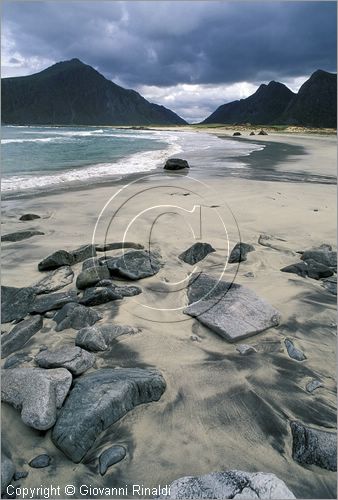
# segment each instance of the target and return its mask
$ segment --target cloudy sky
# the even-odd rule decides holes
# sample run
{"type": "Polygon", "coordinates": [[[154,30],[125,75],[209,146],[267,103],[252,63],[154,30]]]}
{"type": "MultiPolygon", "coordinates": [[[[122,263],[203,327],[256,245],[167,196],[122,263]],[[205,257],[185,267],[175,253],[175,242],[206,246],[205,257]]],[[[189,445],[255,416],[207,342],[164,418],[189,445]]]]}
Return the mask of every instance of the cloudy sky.
{"type": "Polygon", "coordinates": [[[205,118],[221,104],[251,95],[262,82],[266,83],[272,79],[281,81],[296,91],[316,68],[336,72],[336,2],[294,1],[196,1],[53,1],[12,1],[2,2],[2,76],[17,76],[35,73],[56,62],[76,57],[93,66],[108,78],[123,86],[137,90],[149,100],[167,106],[189,121],[198,121],[205,118]]]}

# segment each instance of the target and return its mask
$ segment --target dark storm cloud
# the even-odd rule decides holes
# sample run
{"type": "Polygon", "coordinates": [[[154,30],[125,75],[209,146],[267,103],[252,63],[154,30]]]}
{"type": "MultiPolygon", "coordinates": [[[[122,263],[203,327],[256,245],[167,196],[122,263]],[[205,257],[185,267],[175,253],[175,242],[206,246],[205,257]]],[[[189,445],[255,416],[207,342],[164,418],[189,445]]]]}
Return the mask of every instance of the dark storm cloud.
{"type": "Polygon", "coordinates": [[[336,71],[336,6],[335,2],[178,2],[25,2],[4,2],[3,13],[4,47],[13,59],[29,62],[42,60],[55,61],[77,57],[94,66],[107,76],[127,86],[136,87],[143,85],[170,86],[181,83],[200,84],[229,84],[240,81],[255,82],[272,79],[285,79],[309,74],[318,68],[336,71]]]}

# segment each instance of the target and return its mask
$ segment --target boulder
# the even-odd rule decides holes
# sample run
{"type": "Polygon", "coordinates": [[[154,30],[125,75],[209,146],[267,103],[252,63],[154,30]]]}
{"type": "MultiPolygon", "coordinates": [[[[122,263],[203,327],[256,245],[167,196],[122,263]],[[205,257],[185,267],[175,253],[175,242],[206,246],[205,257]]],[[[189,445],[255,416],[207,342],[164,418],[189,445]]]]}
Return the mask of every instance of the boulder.
{"type": "Polygon", "coordinates": [[[252,136],[256,135],[255,134],[255,132],[251,131],[249,135],[252,136]]]}
{"type": "Polygon", "coordinates": [[[36,315],[22,321],[13,327],[11,331],[7,334],[3,335],[1,339],[1,358],[5,358],[14,352],[21,349],[29,340],[30,338],[42,328],[43,324],[43,319],[40,315],[36,315]]]}
{"type": "Polygon", "coordinates": [[[27,363],[33,359],[33,358],[23,351],[22,353],[18,353],[11,356],[7,358],[5,362],[3,368],[8,369],[16,367],[26,362],[28,362],[27,363]]]}
{"type": "Polygon", "coordinates": [[[59,309],[68,303],[73,302],[73,303],[78,302],[77,292],[73,290],[70,291],[53,293],[51,294],[41,295],[36,298],[31,308],[31,312],[39,313],[43,313],[52,310],[59,309]]]}
{"type": "Polygon", "coordinates": [[[82,267],[82,271],[83,271],[87,269],[94,268],[99,266],[102,265],[100,260],[94,256],[83,261],[82,267]]]}
{"type": "Polygon", "coordinates": [[[1,452],[1,494],[5,494],[7,487],[10,483],[12,479],[15,472],[15,467],[11,459],[2,451],[1,452]]]}
{"type": "Polygon", "coordinates": [[[318,388],[323,386],[322,382],[319,380],[315,379],[311,379],[311,381],[310,381],[306,384],[306,388],[307,392],[311,393],[317,389],[318,388]]]}
{"type": "Polygon", "coordinates": [[[5,402],[11,404],[15,408],[21,411],[21,417],[24,423],[29,426],[39,430],[46,430],[52,427],[56,420],[56,410],[61,407],[69,391],[72,381],[72,377],[68,370],[62,368],[49,370],[37,368],[14,368],[9,370],[2,370],[1,399],[5,402]]]}
{"type": "Polygon", "coordinates": [[[126,454],[126,449],[122,446],[113,446],[103,451],[99,458],[99,466],[100,474],[103,475],[105,474],[109,467],[119,462],[125,458],[126,454]]]}
{"type": "Polygon", "coordinates": [[[118,249],[131,248],[139,250],[144,249],[144,246],[140,244],[131,242],[118,242],[114,243],[109,243],[99,244],[95,245],[96,251],[99,252],[104,252],[118,249]]]}
{"type": "Polygon", "coordinates": [[[42,218],[39,215],[35,214],[27,213],[29,214],[24,214],[18,219],[21,221],[29,221],[38,219],[42,218]]]}
{"type": "Polygon", "coordinates": [[[321,250],[317,249],[317,250],[313,249],[304,251],[301,256],[301,260],[306,261],[312,260],[327,267],[334,268],[332,269],[337,270],[337,251],[329,251],[326,246],[321,250]]]}
{"type": "Polygon", "coordinates": [[[289,357],[298,361],[304,361],[306,358],[305,354],[299,349],[295,347],[292,340],[287,338],[288,339],[285,339],[284,343],[286,347],[289,357]]]}
{"type": "Polygon", "coordinates": [[[100,280],[106,279],[110,279],[110,273],[108,267],[105,265],[99,265],[101,266],[90,267],[80,272],[78,276],[76,281],[76,285],[78,289],[84,289],[95,286],[100,280]]]}
{"type": "Polygon", "coordinates": [[[328,470],[335,471],[337,470],[337,436],[336,432],[330,432],[314,429],[296,421],[290,423],[293,440],[292,451],[292,458],[301,464],[314,465],[328,470]]]}
{"type": "Polygon", "coordinates": [[[251,244],[247,244],[242,242],[238,242],[232,250],[230,254],[228,262],[231,263],[237,263],[248,260],[247,259],[247,254],[250,252],[254,251],[255,249],[251,244]]]}
{"type": "Polygon", "coordinates": [[[35,289],[37,294],[44,294],[54,292],[66,286],[73,282],[74,274],[70,266],[63,266],[49,273],[43,278],[34,285],[33,286],[35,289]]]}
{"type": "Polygon", "coordinates": [[[259,130],[261,131],[257,134],[260,135],[267,135],[269,134],[265,131],[263,130],[259,130]]]}
{"type": "Polygon", "coordinates": [[[246,287],[241,285],[224,281],[220,281],[204,273],[199,274],[195,272],[190,279],[188,290],[188,295],[189,305],[184,311],[184,313],[196,318],[203,324],[223,337],[230,342],[237,341],[278,325],[281,319],[280,313],[264,300],[257,296],[253,291],[246,287]]]}
{"type": "Polygon", "coordinates": [[[101,319],[102,319],[102,315],[98,313],[98,312],[80,304],[74,303],[68,303],[62,307],[53,318],[57,325],[55,329],[57,331],[61,331],[65,329],[72,328],[78,330],[82,328],[87,326],[91,326],[101,319]]]}
{"type": "Polygon", "coordinates": [[[239,132],[235,132],[234,131],[233,136],[240,136],[243,135],[239,132]]]}
{"type": "Polygon", "coordinates": [[[59,250],[44,258],[38,265],[39,271],[47,271],[51,270],[56,269],[63,266],[70,266],[74,264],[75,260],[73,256],[68,252],[64,250],[59,250]]]}
{"type": "Polygon", "coordinates": [[[189,165],[187,161],[182,159],[176,158],[171,158],[167,160],[165,164],[164,169],[169,170],[178,170],[186,168],[189,168],[189,165]]]}
{"type": "Polygon", "coordinates": [[[257,351],[254,346],[247,344],[240,344],[236,346],[236,350],[242,355],[246,355],[254,353],[257,353],[257,351]]]}
{"type": "Polygon", "coordinates": [[[158,273],[161,267],[161,263],[157,255],[151,252],[134,250],[127,252],[120,257],[108,260],[107,263],[108,268],[112,275],[115,275],[132,280],[136,280],[155,275],[158,273]]]}
{"type": "Polygon", "coordinates": [[[180,478],[171,483],[168,493],[157,497],[163,499],[180,499],[184,500],[207,499],[272,499],[276,500],[287,499],[294,499],[295,497],[283,481],[273,474],[262,472],[251,473],[235,470],[231,470],[223,472],[214,472],[200,476],[189,476],[180,478]]]}
{"type": "Polygon", "coordinates": [[[78,248],[70,252],[70,253],[73,257],[75,263],[79,263],[89,258],[95,257],[96,255],[96,250],[95,245],[91,244],[85,244],[78,248]]]}
{"type": "Polygon", "coordinates": [[[81,299],[80,297],[79,303],[88,306],[93,306],[124,298],[121,294],[116,291],[115,287],[94,287],[86,288],[81,299]]]}
{"type": "Polygon", "coordinates": [[[322,286],[329,292],[334,295],[337,295],[337,276],[333,276],[322,280],[323,281],[322,286]]]}
{"type": "Polygon", "coordinates": [[[39,352],[35,358],[36,363],[42,368],[66,368],[74,375],[80,375],[93,366],[95,362],[95,355],[77,346],[68,345],[55,349],[47,349],[39,352]]]}
{"type": "Polygon", "coordinates": [[[115,339],[122,335],[132,335],[138,333],[140,329],[125,325],[102,325],[100,326],[95,326],[81,329],[78,333],[75,340],[75,344],[85,349],[92,351],[102,351],[106,350],[111,346],[115,339]]]}
{"type": "Polygon", "coordinates": [[[102,369],[83,376],[75,380],[73,389],[61,410],[52,434],[52,439],[55,445],[61,449],[66,456],[76,463],[80,462],[102,431],[117,421],[136,406],[140,404],[159,400],[165,389],[165,382],[161,374],[155,370],[132,368],[122,368],[120,369],[102,369]]]}
{"type": "Polygon", "coordinates": [[[302,277],[309,277],[316,280],[332,276],[334,273],[330,268],[311,259],[287,266],[281,269],[282,272],[293,273],[298,275],[302,277]]]}
{"type": "Polygon", "coordinates": [[[7,234],[1,236],[1,241],[4,242],[15,242],[30,238],[37,235],[44,235],[45,233],[35,230],[27,230],[23,231],[19,231],[7,234]]]}
{"type": "Polygon", "coordinates": [[[179,259],[191,265],[193,265],[202,260],[209,254],[216,251],[211,245],[207,243],[197,242],[178,256],[179,259]]]}
{"type": "Polygon", "coordinates": [[[31,287],[18,288],[5,286],[1,286],[1,322],[6,323],[10,322],[14,320],[20,320],[24,318],[29,312],[35,299],[36,295],[35,288],[31,287]]]}
{"type": "Polygon", "coordinates": [[[142,289],[140,287],[136,286],[115,286],[115,292],[120,294],[123,297],[129,297],[133,296],[138,295],[141,293],[142,293],[142,289]]]}
{"type": "Polygon", "coordinates": [[[51,458],[49,455],[45,454],[42,454],[37,456],[29,462],[29,466],[33,468],[44,468],[49,466],[51,462],[51,458]]]}

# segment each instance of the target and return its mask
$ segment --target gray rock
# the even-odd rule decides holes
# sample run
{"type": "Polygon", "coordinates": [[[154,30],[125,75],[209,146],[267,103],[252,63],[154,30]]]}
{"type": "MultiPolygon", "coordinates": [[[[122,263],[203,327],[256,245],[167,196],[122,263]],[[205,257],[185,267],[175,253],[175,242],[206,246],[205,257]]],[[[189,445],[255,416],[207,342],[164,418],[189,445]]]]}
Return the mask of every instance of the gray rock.
{"type": "Polygon", "coordinates": [[[151,252],[134,250],[126,253],[118,258],[111,259],[107,261],[107,265],[112,275],[115,275],[132,280],[137,280],[157,274],[161,268],[161,264],[158,256],[151,252]]]}
{"type": "Polygon", "coordinates": [[[251,290],[244,286],[228,282],[218,280],[203,273],[199,274],[195,273],[191,277],[188,288],[188,293],[189,305],[183,312],[197,318],[200,322],[231,342],[243,339],[279,324],[281,318],[279,312],[264,300],[260,298],[251,290]]]}
{"type": "Polygon", "coordinates": [[[255,274],[252,272],[251,271],[244,273],[245,278],[246,277],[253,278],[255,277],[255,274]]]}
{"type": "Polygon", "coordinates": [[[31,309],[31,312],[43,313],[52,310],[59,309],[68,303],[73,302],[73,303],[78,302],[77,292],[73,290],[70,291],[53,293],[51,294],[47,294],[36,297],[31,309]]]}
{"type": "Polygon", "coordinates": [[[121,294],[116,291],[116,288],[111,286],[112,287],[94,287],[86,288],[81,299],[79,300],[80,304],[87,306],[93,306],[124,298],[121,294]]]}
{"type": "Polygon", "coordinates": [[[1,358],[5,358],[14,352],[21,349],[29,340],[30,338],[42,328],[43,324],[43,320],[41,316],[37,315],[22,321],[16,325],[14,327],[8,334],[2,336],[1,341],[1,358]]]}
{"type": "Polygon", "coordinates": [[[106,279],[110,279],[110,273],[108,267],[104,265],[99,266],[91,267],[84,270],[79,274],[76,281],[76,285],[78,289],[84,289],[95,286],[100,280],[106,279]]]}
{"type": "Polygon", "coordinates": [[[56,310],[50,310],[52,311],[48,311],[44,313],[44,317],[49,319],[53,318],[56,313],[56,310]]]}
{"type": "Polygon", "coordinates": [[[240,344],[236,346],[236,350],[242,355],[246,355],[254,353],[257,353],[257,351],[254,346],[247,344],[240,344]]]}
{"type": "Polygon", "coordinates": [[[310,394],[318,388],[323,386],[322,382],[321,381],[316,379],[313,379],[307,383],[306,385],[306,389],[310,394]]]}
{"type": "Polygon", "coordinates": [[[5,402],[11,404],[15,408],[21,411],[21,417],[24,423],[29,426],[39,430],[46,430],[52,427],[56,420],[56,410],[61,407],[66,397],[72,382],[72,377],[68,370],[62,368],[56,369],[46,370],[38,368],[15,368],[8,370],[2,370],[1,399],[5,402]]]}
{"type": "Polygon", "coordinates": [[[292,456],[294,460],[302,464],[315,465],[322,468],[333,471],[337,471],[337,436],[336,432],[328,432],[311,428],[293,420],[290,424],[293,439],[292,456]]]}
{"type": "Polygon", "coordinates": [[[42,218],[39,215],[35,214],[27,213],[29,214],[24,214],[18,219],[21,221],[29,221],[38,219],[42,218]]]}
{"type": "Polygon", "coordinates": [[[239,132],[235,132],[234,131],[233,136],[240,136],[243,135],[239,132]]]}
{"type": "Polygon", "coordinates": [[[323,280],[323,282],[322,286],[329,292],[334,295],[337,295],[337,276],[333,276],[323,280]]]}
{"type": "Polygon", "coordinates": [[[100,244],[95,245],[97,253],[98,252],[104,252],[118,249],[131,248],[139,250],[144,249],[144,246],[140,244],[131,242],[118,242],[114,243],[110,243],[100,244]]]}
{"type": "Polygon", "coordinates": [[[42,368],[66,368],[74,375],[78,375],[83,373],[94,365],[95,361],[95,355],[79,347],[68,345],[56,349],[50,350],[49,349],[41,351],[35,358],[36,363],[42,368]]]}
{"type": "Polygon", "coordinates": [[[316,280],[332,276],[334,274],[332,270],[326,266],[319,263],[311,259],[287,266],[281,269],[282,272],[293,273],[298,275],[302,277],[309,277],[316,280]]]}
{"type": "Polygon", "coordinates": [[[33,359],[33,358],[26,353],[22,352],[24,353],[18,353],[11,356],[7,358],[4,364],[4,368],[6,369],[10,369],[18,366],[26,362],[28,362],[27,363],[33,359]]]}
{"type": "Polygon", "coordinates": [[[74,274],[70,266],[63,266],[49,273],[43,278],[34,285],[33,286],[38,294],[44,294],[54,292],[73,282],[74,274]]]}
{"type": "Polygon", "coordinates": [[[231,263],[237,263],[248,260],[247,259],[247,254],[250,252],[254,251],[255,249],[252,244],[247,244],[242,242],[238,242],[233,249],[230,254],[228,262],[231,263]]]}
{"type": "Polygon", "coordinates": [[[291,339],[285,339],[285,341],[284,341],[288,354],[291,358],[296,360],[298,361],[302,361],[306,359],[307,359],[304,353],[299,349],[295,347],[291,339]]]}
{"type": "Polygon", "coordinates": [[[286,253],[295,254],[295,253],[285,246],[286,240],[282,238],[275,236],[267,234],[262,234],[259,236],[258,243],[261,245],[279,251],[286,253]]]}
{"type": "Polygon", "coordinates": [[[165,164],[164,169],[169,170],[178,170],[186,168],[189,168],[189,165],[187,161],[182,159],[176,158],[171,158],[167,160],[165,164]]]}
{"type": "Polygon", "coordinates": [[[184,500],[207,499],[272,499],[276,500],[287,499],[294,499],[295,497],[283,481],[273,474],[261,472],[252,473],[235,470],[231,470],[223,472],[215,472],[208,474],[194,477],[190,476],[180,478],[171,483],[169,494],[160,495],[159,498],[164,499],[180,499],[184,500]]]}
{"type": "Polygon", "coordinates": [[[255,134],[254,130],[253,132],[252,130],[249,135],[252,136],[256,135],[255,134]]]}
{"type": "Polygon", "coordinates": [[[56,269],[63,266],[70,266],[74,264],[75,260],[73,256],[68,252],[64,250],[59,250],[44,258],[38,265],[39,271],[47,271],[51,270],[56,269]]]}
{"type": "Polygon", "coordinates": [[[45,454],[41,454],[36,457],[29,462],[29,466],[33,468],[44,468],[49,466],[51,462],[51,459],[49,455],[45,454]]]}
{"type": "Polygon", "coordinates": [[[1,494],[5,493],[7,487],[10,483],[12,479],[15,472],[15,467],[11,459],[2,451],[1,454],[1,494]]]}
{"type": "Polygon", "coordinates": [[[99,458],[100,475],[104,475],[109,467],[119,462],[124,459],[126,455],[126,451],[124,447],[116,445],[118,446],[113,446],[103,451],[99,458]]]}
{"type": "Polygon", "coordinates": [[[321,250],[308,250],[303,252],[301,258],[304,262],[305,261],[311,260],[330,268],[337,269],[337,252],[327,250],[325,246],[325,248],[321,250]]]}
{"type": "Polygon", "coordinates": [[[125,325],[103,325],[85,328],[84,328],[79,331],[75,340],[75,344],[85,349],[92,351],[103,351],[108,349],[113,343],[115,339],[122,335],[132,335],[138,333],[140,329],[125,325]]]}
{"type": "Polygon", "coordinates": [[[95,245],[91,244],[85,244],[75,250],[71,251],[70,253],[73,257],[75,263],[79,263],[89,258],[91,258],[96,256],[96,250],[95,245]]]}
{"type": "Polygon", "coordinates": [[[13,287],[3,286],[1,288],[1,322],[6,323],[10,322],[14,320],[20,320],[24,318],[29,312],[34,301],[36,296],[36,290],[32,287],[17,288],[13,287]]]}
{"type": "Polygon", "coordinates": [[[18,481],[19,480],[27,477],[28,476],[28,472],[26,471],[17,471],[15,472],[13,477],[14,481],[18,481]]]}
{"type": "Polygon", "coordinates": [[[266,131],[262,130],[256,135],[268,135],[268,133],[266,131]]]}
{"type": "Polygon", "coordinates": [[[141,293],[142,293],[142,289],[140,287],[134,286],[115,286],[115,292],[120,294],[123,297],[129,297],[133,296],[138,295],[141,293]]]}
{"type": "Polygon", "coordinates": [[[30,238],[37,235],[44,235],[45,233],[35,230],[27,230],[23,231],[19,231],[7,234],[1,236],[1,241],[4,242],[15,242],[30,238]]]}
{"type": "Polygon", "coordinates": [[[61,449],[72,461],[78,463],[85,455],[101,432],[117,421],[129,411],[140,404],[159,400],[165,389],[165,382],[161,374],[154,370],[131,368],[119,369],[102,369],[83,376],[74,381],[74,387],[61,410],[52,434],[52,439],[55,445],[61,449]]]}
{"type": "Polygon", "coordinates": [[[193,265],[202,260],[209,254],[216,251],[211,245],[207,243],[197,242],[185,251],[179,255],[179,259],[191,265],[193,265]]]}
{"type": "Polygon", "coordinates": [[[100,260],[98,258],[94,258],[92,257],[83,261],[82,267],[82,271],[86,270],[87,269],[94,268],[99,266],[102,265],[100,260]]]}
{"type": "Polygon", "coordinates": [[[82,328],[87,326],[91,326],[101,319],[102,319],[102,315],[98,313],[98,312],[80,304],[72,303],[68,303],[62,307],[53,318],[57,325],[55,329],[57,331],[61,331],[68,328],[72,328],[78,330],[82,328]]]}

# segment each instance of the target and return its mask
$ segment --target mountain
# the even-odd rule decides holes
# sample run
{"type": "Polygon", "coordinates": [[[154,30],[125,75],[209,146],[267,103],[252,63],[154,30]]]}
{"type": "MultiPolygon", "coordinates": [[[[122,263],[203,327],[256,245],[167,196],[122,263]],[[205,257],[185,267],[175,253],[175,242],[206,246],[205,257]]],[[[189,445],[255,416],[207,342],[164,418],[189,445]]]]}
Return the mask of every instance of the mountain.
{"type": "Polygon", "coordinates": [[[316,70],[311,76],[301,87],[298,92],[288,105],[281,118],[281,122],[288,124],[315,127],[321,127],[336,128],[337,122],[337,75],[320,70],[316,70]]]}
{"type": "Polygon", "coordinates": [[[151,103],[135,91],[122,88],[106,78],[90,66],[85,64],[78,59],[60,62],[38,73],[29,76],[8,78],[2,79],[2,123],[24,125],[32,124],[51,125],[55,124],[63,125],[178,125],[187,123],[172,111],[162,106],[151,103]]]}
{"type": "Polygon", "coordinates": [[[235,101],[222,105],[203,122],[205,124],[219,123],[230,124],[246,123],[255,124],[262,124],[275,123],[293,98],[296,95],[284,85],[275,81],[271,81],[268,85],[262,84],[253,95],[245,99],[235,101]]]}

